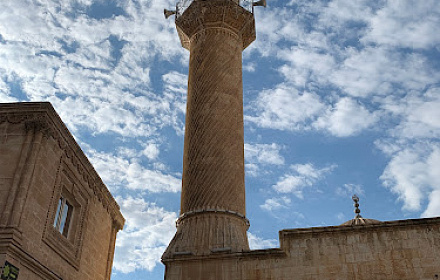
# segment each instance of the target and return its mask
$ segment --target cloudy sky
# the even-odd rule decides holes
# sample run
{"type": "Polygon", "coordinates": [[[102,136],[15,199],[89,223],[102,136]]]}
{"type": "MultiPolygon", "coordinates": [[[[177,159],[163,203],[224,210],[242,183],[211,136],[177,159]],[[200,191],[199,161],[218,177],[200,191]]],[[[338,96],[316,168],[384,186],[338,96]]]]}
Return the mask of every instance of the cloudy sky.
{"type": "MultiPolygon", "coordinates": [[[[437,0],[269,0],[267,9],[256,8],[257,40],[243,54],[247,215],[251,223],[249,237],[252,248],[278,247],[278,231],[285,228],[338,225],[353,217],[352,194],[359,194],[363,217],[389,220],[440,216],[440,4],[437,0]]],[[[179,214],[184,123],[189,53],[180,46],[173,19],[164,20],[162,8],[174,8],[176,0],[0,0],[0,102],[50,101],[69,128],[117,200],[127,221],[124,230],[118,234],[113,279],[164,279],[160,257],[175,231],[175,221],[179,214]]]]}

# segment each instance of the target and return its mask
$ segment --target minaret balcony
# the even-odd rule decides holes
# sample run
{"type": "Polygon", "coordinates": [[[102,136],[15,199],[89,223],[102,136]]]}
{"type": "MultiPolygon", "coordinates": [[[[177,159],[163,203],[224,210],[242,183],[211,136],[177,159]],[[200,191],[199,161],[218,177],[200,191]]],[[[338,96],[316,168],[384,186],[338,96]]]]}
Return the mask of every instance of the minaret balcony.
{"type": "MultiPolygon", "coordinates": [[[[177,11],[176,17],[178,17],[182,15],[185,11],[191,4],[195,0],[181,0],[177,3],[176,7],[176,11],[177,11]]],[[[253,13],[253,0],[239,0],[239,5],[248,11],[252,13],[253,13]]]]}
{"type": "Polygon", "coordinates": [[[233,0],[181,0],[177,5],[177,9],[176,24],[179,36],[183,47],[189,50],[190,46],[191,38],[198,33],[208,28],[224,28],[232,31],[240,37],[243,45],[243,50],[248,46],[256,39],[255,22],[253,12],[252,1],[246,0],[237,1],[233,0]]]}

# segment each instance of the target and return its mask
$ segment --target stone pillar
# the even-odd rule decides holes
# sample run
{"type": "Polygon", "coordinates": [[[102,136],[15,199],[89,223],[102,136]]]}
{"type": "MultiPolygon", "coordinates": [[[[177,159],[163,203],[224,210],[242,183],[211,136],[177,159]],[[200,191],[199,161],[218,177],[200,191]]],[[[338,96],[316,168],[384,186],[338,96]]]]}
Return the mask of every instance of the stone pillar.
{"type": "Polygon", "coordinates": [[[245,213],[244,154],[243,125],[242,51],[255,39],[255,27],[253,14],[238,5],[237,0],[196,0],[175,20],[183,47],[190,49],[190,55],[187,108],[184,150],[181,206],[181,215],[177,223],[177,232],[162,259],[171,259],[180,255],[206,255],[216,253],[239,252],[249,250],[246,232],[249,226],[245,213]]]}

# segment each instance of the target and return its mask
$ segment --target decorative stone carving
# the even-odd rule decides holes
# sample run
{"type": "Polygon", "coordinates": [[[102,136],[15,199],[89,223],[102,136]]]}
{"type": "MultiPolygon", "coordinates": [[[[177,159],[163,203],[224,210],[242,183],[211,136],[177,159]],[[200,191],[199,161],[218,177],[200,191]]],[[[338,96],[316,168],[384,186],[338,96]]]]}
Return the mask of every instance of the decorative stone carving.
{"type": "Polygon", "coordinates": [[[228,0],[211,0],[209,1],[194,1],[185,11],[182,15],[176,19],[176,24],[180,39],[183,47],[189,50],[192,37],[199,32],[203,32],[207,28],[224,28],[232,31],[238,35],[241,39],[243,49],[247,48],[256,38],[255,27],[255,22],[253,14],[232,1],[228,0]]]}
{"type": "Polygon", "coordinates": [[[199,1],[195,0],[176,21],[177,28],[184,47],[190,50],[190,57],[188,81],[187,116],[186,115],[181,205],[181,216],[177,223],[177,232],[164,255],[163,260],[173,259],[177,257],[191,255],[197,256],[222,253],[234,253],[248,251],[249,247],[246,233],[250,223],[245,217],[244,146],[243,113],[242,62],[242,52],[255,38],[254,15],[238,5],[238,1],[222,0],[199,1]]]}
{"type": "Polygon", "coordinates": [[[65,155],[66,158],[70,160],[72,164],[78,171],[84,181],[89,182],[88,186],[93,190],[93,186],[102,193],[99,200],[104,208],[108,209],[109,212],[116,221],[119,226],[119,230],[122,229],[125,221],[119,212],[119,206],[109,192],[99,176],[90,163],[78,145],[74,140],[67,128],[53,108],[49,103],[29,103],[17,109],[13,104],[6,106],[2,106],[0,113],[0,123],[7,122],[13,124],[18,124],[23,123],[25,131],[41,132],[45,138],[53,138],[65,155]],[[22,111],[26,111],[25,115],[22,111]]]}
{"type": "Polygon", "coordinates": [[[44,119],[37,119],[39,118],[35,119],[37,120],[25,121],[25,128],[27,132],[31,131],[35,133],[36,132],[41,132],[45,138],[50,138],[50,137],[54,138],[54,134],[52,129],[44,119]]]}

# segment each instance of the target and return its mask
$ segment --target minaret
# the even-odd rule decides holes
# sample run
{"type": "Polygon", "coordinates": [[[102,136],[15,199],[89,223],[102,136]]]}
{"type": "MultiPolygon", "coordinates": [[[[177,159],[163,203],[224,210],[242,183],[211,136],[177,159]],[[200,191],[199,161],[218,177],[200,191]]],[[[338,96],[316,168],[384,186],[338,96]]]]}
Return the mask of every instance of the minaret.
{"type": "Polygon", "coordinates": [[[244,154],[243,119],[242,52],[255,38],[255,23],[253,13],[239,5],[239,0],[195,0],[193,1],[180,1],[175,12],[165,11],[167,16],[176,12],[176,25],[182,46],[190,51],[187,109],[184,145],[183,172],[180,216],[177,222],[177,232],[163,256],[164,261],[185,255],[200,256],[222,253],[235,253],[249,250],[246,232],[249,226],[245,211],[244,154]],[[191,4],[183,11],[185,3],[191,4]]]}

